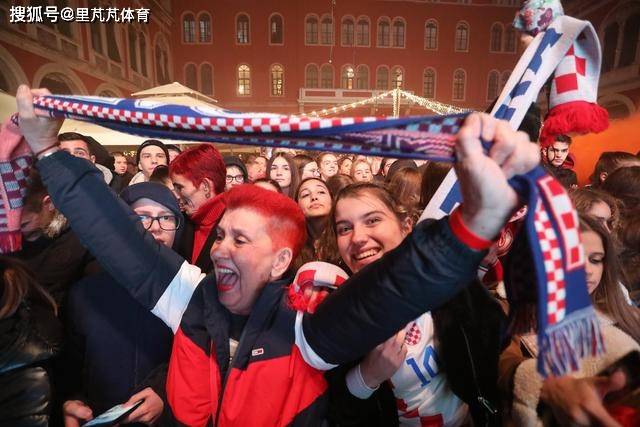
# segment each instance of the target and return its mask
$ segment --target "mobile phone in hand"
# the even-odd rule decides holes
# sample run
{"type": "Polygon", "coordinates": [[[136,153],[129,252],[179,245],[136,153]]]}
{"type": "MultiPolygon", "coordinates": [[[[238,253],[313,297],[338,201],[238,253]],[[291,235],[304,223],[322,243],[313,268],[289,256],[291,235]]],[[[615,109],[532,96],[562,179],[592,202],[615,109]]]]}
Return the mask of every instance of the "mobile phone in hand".
{"type": "Polygon", "coordinates": [[[142,399],[133,404],[126,406],[122,404],[117,405],[84,424],[83,427],[99,427],[113,426],[123,419],[131,413],[145,401],[142,399]]]}

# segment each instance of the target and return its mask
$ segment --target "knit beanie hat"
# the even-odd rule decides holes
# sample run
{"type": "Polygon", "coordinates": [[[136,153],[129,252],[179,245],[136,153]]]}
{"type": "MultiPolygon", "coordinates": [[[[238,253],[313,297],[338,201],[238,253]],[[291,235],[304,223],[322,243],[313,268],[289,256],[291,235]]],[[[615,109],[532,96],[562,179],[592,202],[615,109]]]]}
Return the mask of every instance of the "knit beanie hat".
{"type": "Polygon", "coordinates": [[[18,117],[15,113],[0,126],[0,174],[0,194],[2,201],[0,208],[0,253],[8,253],[17,251],[21,249],[22,237],[20,224],[30,166],[33,162],[32,154],[30,149],[22,135],[18,126],[18,117]]]}
{"type": "Polygon", "coordinates": [[[326,262],[314,261],[302,265],[297,272],[292,284],[289,287],[289,305],[295,310],[313,313],[317,307],[328,294],[330,290],[334,290],[347,280],[349,276],[346,272],[339,267],[326,262]],[[305,292],[307,289],[312,290],[314,287],[321,288],[315,295],[311,292],[305,292]]]}
{"type": "Polygon", "coordinates": [[[168,164],[169,160],[169,155],[168,150],[164,143],[158,140],[154,139],[150,139],[145,141],[138,147],[138,149],[136,153],[136,165],[139,163],[140,159],[140,155],[143,149],[148,146],[152,146],[153,145],[161,148],[164,152],[166,156],[167,162],[168,164]]]}
{"type": "Polygon", "coordinates": [[[129,205],[131,205],[140,199],[145,198],[152,200],[166,207],[174,214],[180,218],[182,215],[176,198],[173,194],[167,187],[161,184],[153,182],[142,182],[126,187],[120,194],[121,199],[129,205]]]}
{"type": "MultiPolygon", "coordinates": [[[[608,126],[608,112],[596,103],[601,60],[601,52],[597,37],[585,38],[578,37],[562,59],[554,72],[549,99],[549,111],[545,119],[539,141],[543,147],[551,145],[556,135],[574,133],[581,134],[604,131],[608,126]]],[[[517,14],[513,23],[514,28],[535,37],[539,32],[544,32],[556,18],[565,15],[559,0],[526,0],[517,14]]],[[[554,32],[547,37],[551,39],[558,35],[554,32]]]]}
{"type": "Polygon", "coordinates": [[[243,162],[242,161],[238,156],[229,155],[223,157],[224,162],[226,167],[234,166],[238,167],[241,171],[243,175],[245,183],[248,179],[248,174],[247,169],[243,162]]]}

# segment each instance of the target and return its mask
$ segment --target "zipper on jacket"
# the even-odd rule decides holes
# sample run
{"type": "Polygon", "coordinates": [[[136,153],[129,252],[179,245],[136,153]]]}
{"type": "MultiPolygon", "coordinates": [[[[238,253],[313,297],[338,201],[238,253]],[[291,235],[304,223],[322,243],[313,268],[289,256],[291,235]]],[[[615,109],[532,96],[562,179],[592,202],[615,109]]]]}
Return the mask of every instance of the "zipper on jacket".
{"type": "Polygon", "coordinates": [[[243,329],[237,344],[236,352],[234,354],[231,358],[229,363],[228,368],[222,383],[220,393],[218,408],[216,414],[214,426],[218,426],[218,423],[223,401],[224,393],[228,379],[234,363],[241,347],[243,340],[246,334],[247,327],[248,321],[243,329]]]}
{"type": "MultiPolygon", "coordinates": [[[[475,365],[470,346],[467,335],[462,325],[459,324],[459,326],[464,338],[468,356],[470,361],[471,369],[473,380],[477,393],[477,400],[480,404],[490,416],[494,416],[497,414],[497,410],[493,406],[490,401],[483,396],[480,389],[479,384],[477,377],[475,365]]],[[[489,425],[489,420],[488,416],[484,425],[489,425]]]]}

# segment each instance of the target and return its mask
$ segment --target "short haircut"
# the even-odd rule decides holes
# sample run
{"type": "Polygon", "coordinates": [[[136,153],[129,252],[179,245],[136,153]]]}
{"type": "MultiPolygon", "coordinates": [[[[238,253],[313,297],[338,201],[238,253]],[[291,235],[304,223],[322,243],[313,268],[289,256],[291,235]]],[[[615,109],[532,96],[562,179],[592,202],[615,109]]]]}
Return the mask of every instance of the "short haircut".
{"type": "Polygon", "coordinates": [[[224,192],[226,181],[226,167],[222,157],[218,150],[211,144],[203,144],[189,148],[178,155],[170,165],[170,175],[183,175],[195,186],[199,186],[205,178],[210,179],[213,183],[216,194],[224,192]]]}
{"type": "Polygon", "coordinates": [[[79,133],[73,132],[66,132],[58,135],[58,141],[60,142],[67,141],[80,140],[84,142],[87,147],[88,152],[90,156],[95,154],[90,139],[86,136],[79,133]]]}
{"type": "Polygon", "coordinates": [[[566,143],[569,145],[573,144],[572,143],[572,139],[570,136],[563,134],[558,134],[560,135],[556,135],[554,139],[554,142],[561,142],[566,143]]]}
{"type": "Polygon", "coordinates": [[[115,151],[111,153],[111,156],[115,158],[117,156],[121,157],[125,157],[126,159],[126,157],[123,152],[119,151],[115,151]]]}
{"type": "Polygon", "coordinates": [[[273,192],[252,184],[243,184],[232,188],[225,193],[226,209],[230,210],[244,208],[252,210],[263,216],[268,222],[267,229],[274,246],[274,251],[289,246],[292,251],[292,260],[294,260],[300,252],[306,240],[306,227],[304,214],[297,203],[283,194],[273,192]]]}

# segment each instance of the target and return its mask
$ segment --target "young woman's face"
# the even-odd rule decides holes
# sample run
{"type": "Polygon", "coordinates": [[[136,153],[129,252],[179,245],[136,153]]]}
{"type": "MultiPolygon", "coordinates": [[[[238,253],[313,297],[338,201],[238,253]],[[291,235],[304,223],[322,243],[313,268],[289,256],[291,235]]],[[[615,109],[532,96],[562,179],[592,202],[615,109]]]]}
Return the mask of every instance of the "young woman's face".
{"type": "Polygon", "coordinates": [[[325,184],[321,181],[317,179],[313,179],[305,182],[301,185],[298,194],[298,204],[302,210],[305,218],[312,218],[328,216],[332,205],[329,192],[325,184]]]}
{"type": "Polygon", "coordinates": [[[604,264],[605,252],[602,240],[598,234],[592,231],[581,231],[581,238],[585,254],[586,262],[585,266],[588,292],[592,294],[601,282],[604,269],[604,264]]]}
{"type": "Polygon", "coordinates": [[[350,173],[351,168],[352,164],[352,160],[348,158],[344,160],[343,160],[342,164],[341,164],[339,172],[340,174],[349,175],[350,173]]]}
{"type": "Polygon", "coordinates": [[[354,173],[353,177],[355,182],[371,182],[373,178],[370,165],[363,161],[357,163],[354,169],[354,173]]]}
{"type": "Polygon", "coordinates": [[[300,179],[303,180],[309,178],[318,178],[320,177],[320,173],[319,168],[316,162],[314,161],[308,163],[304,166],[302,170],[302,174],[300,179]]]}
{"type": "Polygon", "coordinates": [[[277,157],[273,162],[271,166],[270,175],[271,179],[275,180],[283,189],[288,188],[291,184],[291,172],[289,164],[285,158],[281,157],[277,157]]]}
{"type": "Polygon", "coordinates": [[[400,222],[396,215],[378,198],[368,193],[363,193],[355,197],[349,197],[341,199],[337,202],[335,214],[335,225],[338,249],[341,257],[348,267],[355,273],[367,265],[379,259],[387,252],[398,246],[410,230],[409,226],[400,222]]]}

